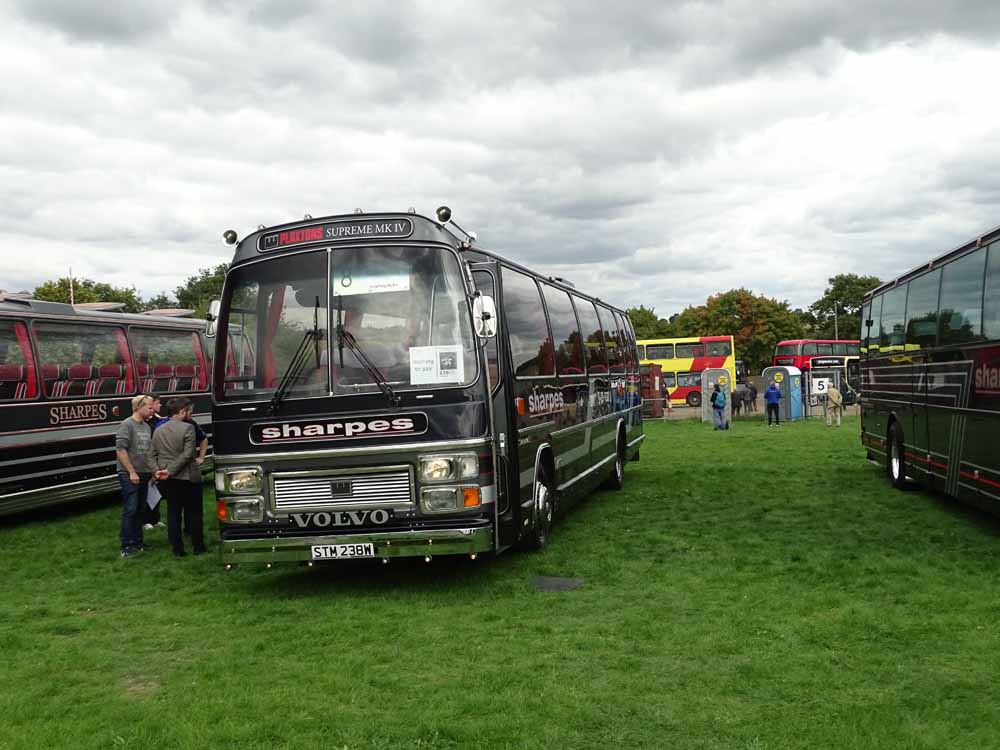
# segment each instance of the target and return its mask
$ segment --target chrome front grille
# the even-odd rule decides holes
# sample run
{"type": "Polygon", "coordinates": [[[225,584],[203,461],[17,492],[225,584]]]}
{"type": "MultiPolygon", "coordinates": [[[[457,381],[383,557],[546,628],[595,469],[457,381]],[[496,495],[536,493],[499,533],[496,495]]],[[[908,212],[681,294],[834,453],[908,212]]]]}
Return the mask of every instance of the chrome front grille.
{"type": "Polygon", "coordinates": [[[367,471],[350,470],[339,472],[300,472],[274,475],[271,484],[274,511],[294,511],[317,508],[375,507],[403,509],[412,507],[413,501],[413,480],[409,467],[389,467],[383,469],[367,471]]]}

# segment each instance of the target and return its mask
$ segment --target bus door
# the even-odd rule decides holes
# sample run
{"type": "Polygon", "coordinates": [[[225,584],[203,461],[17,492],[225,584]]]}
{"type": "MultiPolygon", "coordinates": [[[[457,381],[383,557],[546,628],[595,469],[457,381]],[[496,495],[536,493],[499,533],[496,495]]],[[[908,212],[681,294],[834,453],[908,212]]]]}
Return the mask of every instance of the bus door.
{"type": "Polygon", "coordinates": [[[474,282],[479,292],[494,299],[498,312],[498,334],[485,343],[485,356],[490,394],[490,410],[491,430],[498,495],[495,510],[496,548],[502,548],[515,544],[520,536],[521,513],[519,498],[518,446],[512,382],[509,367],[509,354],[503,322],[499,265],[495,262],[479,262],[470,264],[474,282]]]}

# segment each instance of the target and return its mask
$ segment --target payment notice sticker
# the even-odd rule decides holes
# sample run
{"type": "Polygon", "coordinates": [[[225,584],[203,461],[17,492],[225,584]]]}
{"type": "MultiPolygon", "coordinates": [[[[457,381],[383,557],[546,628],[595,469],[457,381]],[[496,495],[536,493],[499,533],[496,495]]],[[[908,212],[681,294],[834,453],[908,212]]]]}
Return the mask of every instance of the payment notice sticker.
{"type": "Polygon", "coordinates": [[[410,356],[410,381],[412,385],[455,383],[460,383],[464,381],[464,362],[461,346],[429,346],[427,347],[413,347],[409,350],[410,356]]]}

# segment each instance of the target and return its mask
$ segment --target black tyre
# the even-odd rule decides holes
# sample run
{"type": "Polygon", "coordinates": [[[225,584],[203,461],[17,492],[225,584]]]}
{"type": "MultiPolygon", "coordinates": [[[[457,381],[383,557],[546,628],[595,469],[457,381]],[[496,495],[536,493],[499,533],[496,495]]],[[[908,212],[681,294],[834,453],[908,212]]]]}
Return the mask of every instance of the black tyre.
{"type": "Polygon", "coordinates": [[[702,402],[702,396],[700,391],[691,391],[686,397],[686,402],[689,406],[694,407],[700,407],[702,402]]]}
{"type": "Polygon", "coordinates": [[[538,551],[544,549],[548,544],[552,528],[555,510],[555,498],[551,483],[544,468],[540,468],[537,474],[534,486],[535,505],[533,511],[533,522],[531,530],[522,542],[522,548],[529,550],[538,551]]]}
{"type": "Polygon", "coordinates": [[[617,443],[614,463],[611,474],[605,482],[604,487],[611,490],[618,491],[623,489],[624,485],[625,446],[620,434],[617,443]]]}
{"type": "Polygon", "coordinates": [[[907,486],[906,473],[906,466],[903,430],[896,421],[890,427],[888,434],[886,464],[887,476],[892,485],[898,489],[903,489],[907,486]]]}

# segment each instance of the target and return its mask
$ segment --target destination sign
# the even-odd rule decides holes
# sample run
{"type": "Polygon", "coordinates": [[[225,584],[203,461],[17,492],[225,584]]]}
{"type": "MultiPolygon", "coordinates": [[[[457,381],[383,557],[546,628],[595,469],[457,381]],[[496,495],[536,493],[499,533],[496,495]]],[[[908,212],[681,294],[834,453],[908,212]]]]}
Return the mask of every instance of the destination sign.
{"type": "Polygon", "coordinates": [[[812,357],[810,360],[812,368],[823,367],[842,367],[844,364],[844,357],[812,357]]]}
{"type": "Polygon", "coordinates": [[[405,239],[413,233],[413,222],[405,217],[394,219],[365,219],[338,221],[265,233],[258,238],[258,252],[265,252],[310,244],[347,241],[361,239],[405,239]]]}

